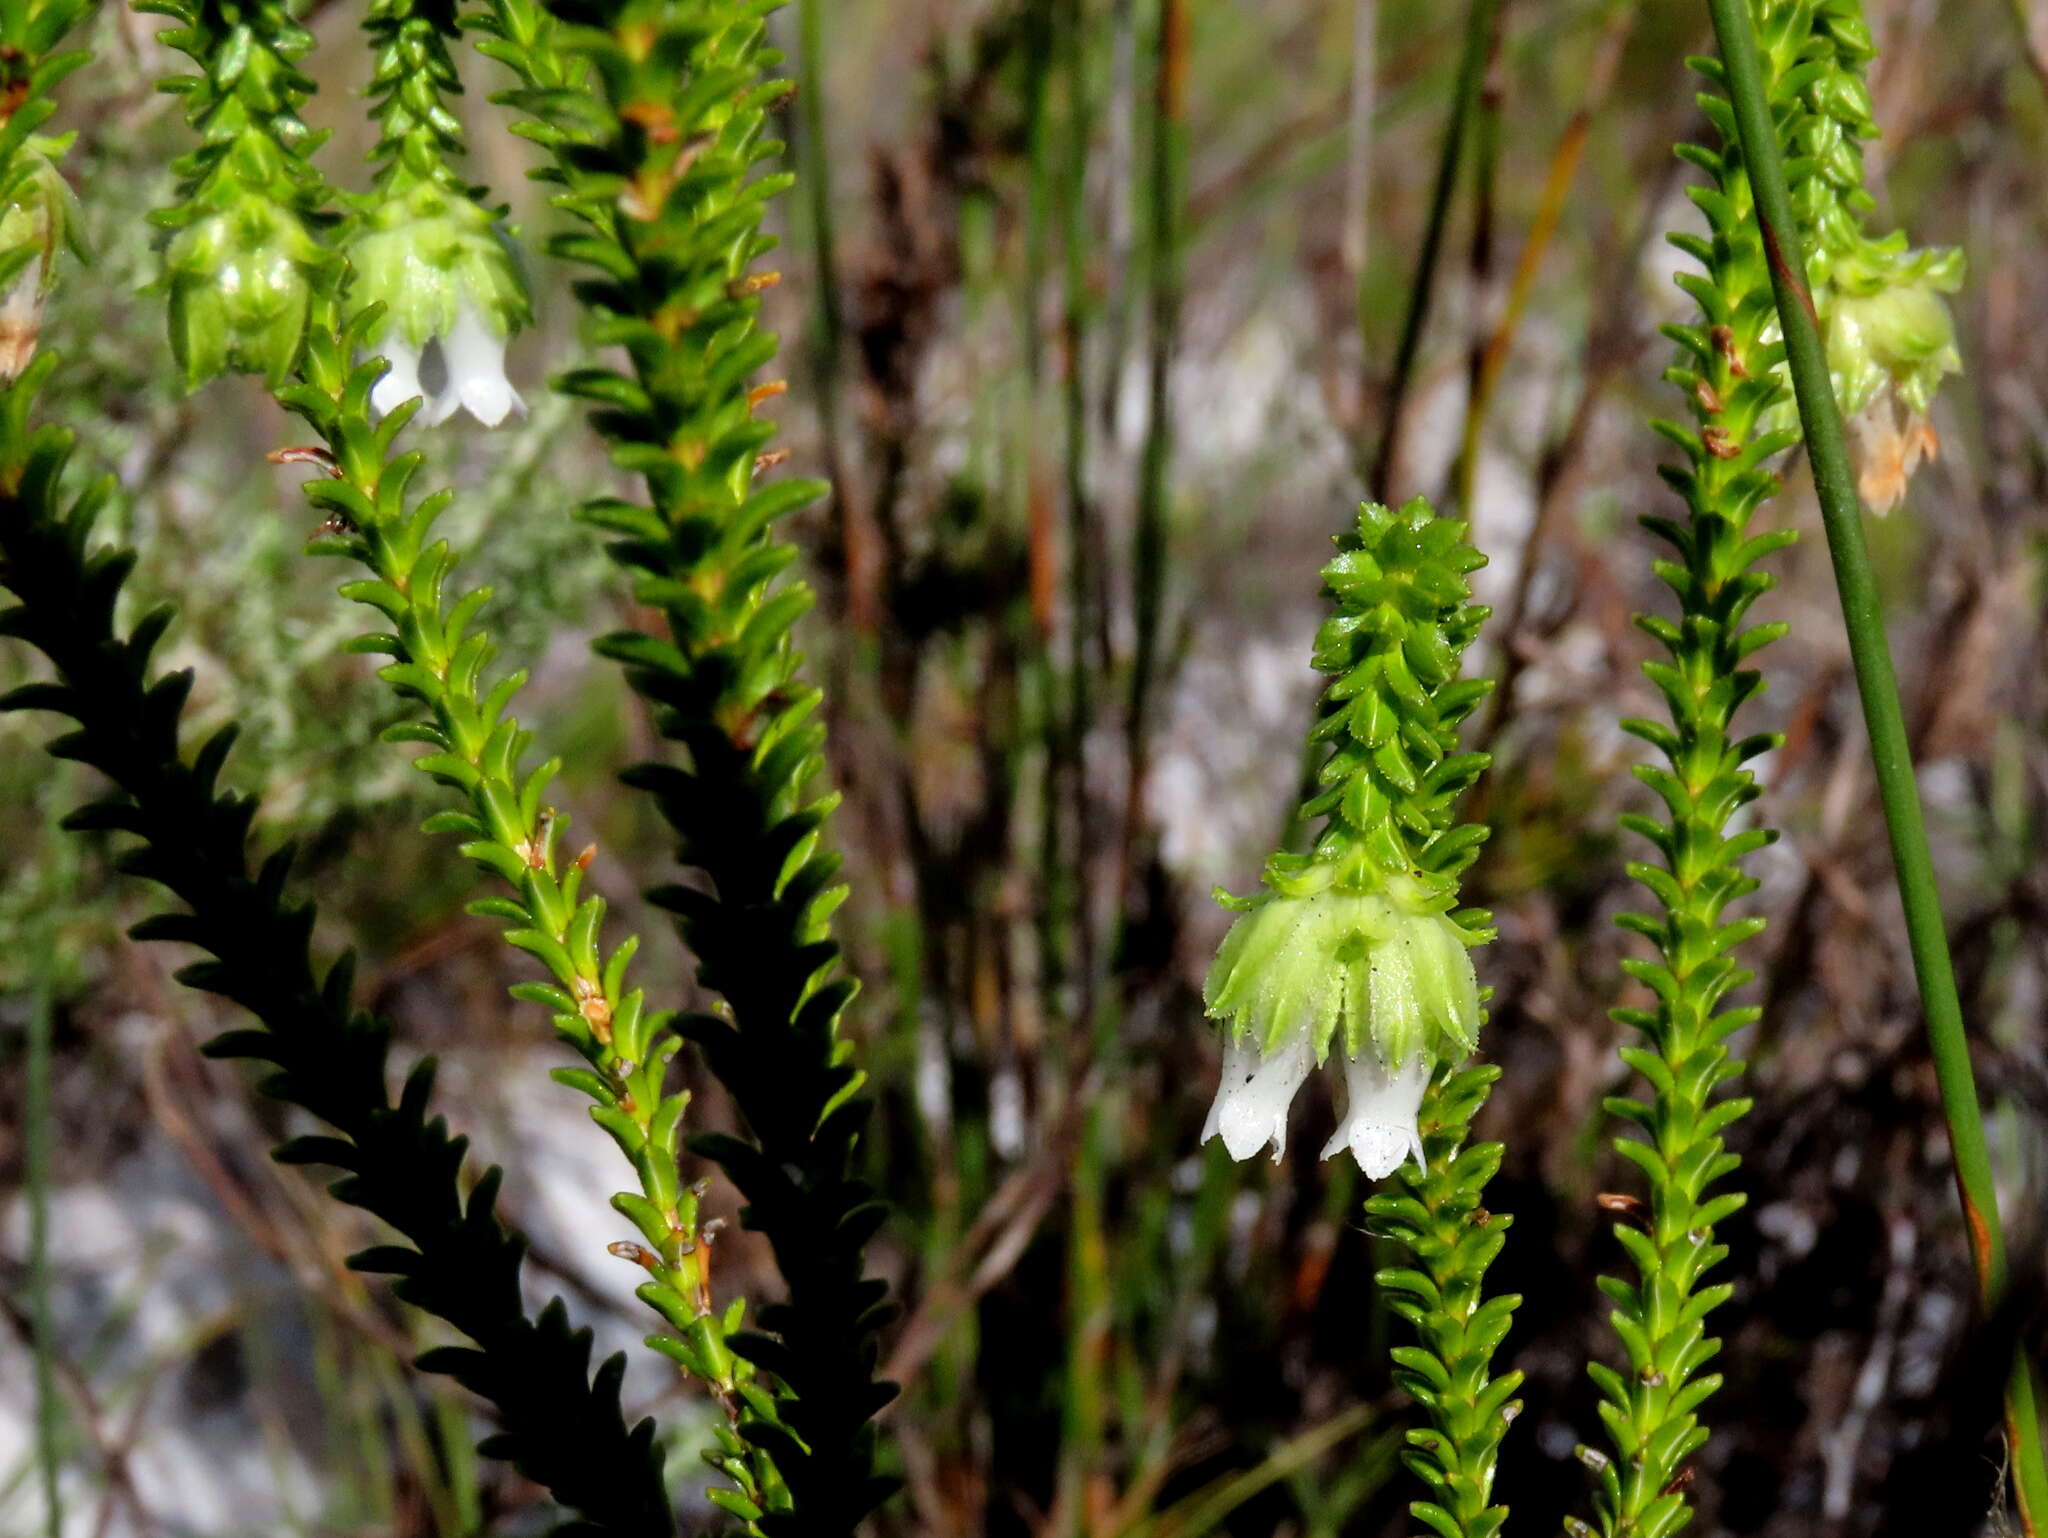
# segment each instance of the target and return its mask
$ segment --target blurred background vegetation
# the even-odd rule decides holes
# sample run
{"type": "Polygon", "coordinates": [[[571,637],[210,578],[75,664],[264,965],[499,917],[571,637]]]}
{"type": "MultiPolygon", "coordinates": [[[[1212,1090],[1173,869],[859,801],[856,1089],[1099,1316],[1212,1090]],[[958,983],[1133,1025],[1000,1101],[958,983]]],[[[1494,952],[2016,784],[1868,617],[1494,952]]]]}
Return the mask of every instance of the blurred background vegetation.
{"type": "MultiPolygon", "coordinates": [[[[774,19],[803,87],[786,125],[800,185],[779,203],[784,449],[838,492],[808,515],[811,668],[827,686],[852,897],[841,926],[865,990],[850,1019],[881,1107],[868,1153],[896,1214],[871,1255],[906,1308],[890,1336],[888,1446],[906,1485],[877,1532],[1154,1538],[1409,1532],[1362,1186],[1348,1160],[1319,1164],[1328,1100],[1299,1115],[1287,1161],[1238,1168],[1196,1143],[1218,1056],[1198,987],[1224,920],[1210,887],[1247,888],[1294,804],[1320,558],[1368,485],[1466,516],[1485,551],[1483,667],[1503,682],[1475,733],[1499,758],[1478,796],[1495,835],[1471,878],[1502,930],[1479,964],[1496,997],[1482,1050],[1506,1069],[1480,1130],[1508,1147],[1492,1199],[1517,1220],[1495,1282],[1526,1297],[1505,1353],[1529,1378],[1500,1479],[1523,1524],[1584,1508],[1589,1356],[1611,1354],[1594,1276],[1621,1263],[1599,1197],[1633,1184],[1603,1146],[1599,1099],[1624,1087],[1606,1008],[1629,999],[1613,915],[1635,904],[1615,815],[1645,801],[1616,719],[1651,708],[1630,613],[1662,604],[1635,516],[1674,505],[1655,475],[1675,257],[1659,235],[1695,223],[1671,143],[1701,133],[1683,57],[1708,45],[1704,6],[1510,0],[1500,7],[1416,365],[1390,438],[1390,384],[1467,18],[1435,0],[803,0],[774,19]]],[[[469,1454],[476,1407],[403,1363],[426,1342],[418,1323],[342,1266],[366,1222],[263,1154],[283,1119],[195,1046],[225,1022],[169,979],[179,960],[121,937],[146,901],[53,822],[84,790],[37,749],[42,723],[3,717],[0,751],[0,1534],[38,1532],[28,1305],[24,1029],[47,1006],[54,1040],[50,1240],[67,1534],[448,1538],[544,1530],[537,1493],[469,1454]]],[[[142,549],[141,587],[181,603],[173,663],[197,669],[196,713],[244,722],[241,783],[264,786],[263,835],[301,839],[331,944],[355,943],[405,1052],[439,1054],[449,1114],[510,1171],[504,1206],[533,1235],[535,1292],[563,1292],[607,1347],[635,1351],[629,1397],[674,1426],[675,1487],[696,1529],[705,1402],[639,1349],[634,1267],[607,1255],[612,1150],[544,1073],[562,1057],[537,1010],[504,998],[522,963],[463,909],[470,874],[416,827],[430,800],[376,731],[393,718],[328,564],[299,553],[314,521],[268,453],[299,435],[253,380],[179,396],[155,298],[150,226],[182,139],[151,20],[107,9],[64,115],[93,263],[66,273],[44,336],[66,361],[46,401],[122,479],[119,528],[142,549]]],[[[1969,1269],[1833,592],[1802,466],[1769,516],[1808,530],[1764,616],[1789,621],[1756,721],[1783,734],[1759,813],[1788,835],[1762,860],[1761,1025],[1740,1044],[1760,1109],[1733,1132],[1752,1204],[1731,1223],[1722,1389],[1696,1482],[1709,1534],[1913,1535],[2003,1531],[1969,1269]]],[[[2048,1176],[2048,749],[2048,334],[2048,14],[2022,0],[1876,0],[1874,194],[1917,242],[1963,246],[1973,275],[1956,308],[1968,371],[1935,409],[1943,451],[1898,512],[1873,526],[2019,1264],[2038,1283],[2048,1176]]],[[[581,356],[561,276],[533,258],[540,321],[512,353],[533,413],[513,429],[422,434],[511,663],[535,669],[527,705],[607,896],[653,939],[665,930],[635,895],[669,866],[652,810],[613,778],[653,743],[639,706],[585,642],[637,617],[569,508],[613,474],[544,376],[581,356]]],[[[327,174],[358,186],[367,62],[351,7],[313,0],[327,174]]],[[[483,99],[505,83],[468,59],[474,168],[535,235],[551,217],[522,174],[534,158],[483,99]]],[[[772,1296],[768,1257],[735,1225],[717,1240],[722,1287],[772,1296]]],[[[652,997],[687,1001],[674,942],[643,952],[652,997]]],[[[731,1119],[708,1079],[690,1113],[701,1131],[731,1119]]]]}

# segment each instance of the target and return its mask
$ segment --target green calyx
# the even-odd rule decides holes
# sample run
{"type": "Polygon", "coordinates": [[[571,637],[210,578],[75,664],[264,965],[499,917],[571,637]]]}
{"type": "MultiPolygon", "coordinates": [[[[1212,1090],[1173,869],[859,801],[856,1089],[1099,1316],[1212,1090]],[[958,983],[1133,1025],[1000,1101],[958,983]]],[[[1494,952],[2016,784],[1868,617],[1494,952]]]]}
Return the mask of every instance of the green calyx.
{"type": "Polygon", "coordinates": [[[394,333],[416,349],[451,331],[464,304],[474,307],[500,337],[508,336],[529,320],[529,302],[516,257],[494,214],[461,191],[434,179],[395,185],[374,200],[348,252],[354,275],[348,298],[352,315],[374,304],[384,306],[367,339],[373,344],[394,333]]]}
{"type": "Polygon", "coordinates": [[[83,256],[77,199],[59,167],[76,134],[68,133],[56,136],[30,135],[23,143],[8,177],[12,184],[0,214],[0,260],[24,250],[29,250],[40,288],[47,291],[57,249],[66,246],[83,256]]]}
{"type": "Polygon", "coordinates": [[[1458,677],[1462,656],[1489,611],[1470,602],[1469,574],[1485,563],[1459,521],[1439,519],[1420,497],[1397,510],[1368,503],[1322,573],[1331,611],[1315,639],[1314,666],[1332,677],[1308,741],[1325,755],[1301,818],[1324,820],[1311,852],[1273,854],[1263,873],[1264,890],[1239,900],[1219,891],[1217,900],[1241,913],[1221,946],[1204,991],[1208,1014],[1226,1022],[1232,1041],[1250,1041],[1266,1052],[1305,1029],[1321,1062],[1338,1039],[1347,1058],[1371,1050],[1383,1063],[1460,1058],[1475,1045],[1482,1000],[1467,950],[1492,937],[1488,913],[1456,910],[1459,878],[1487,834],[1485,827],[1454,822],[1455,800],[1487,764],[1487,755],[1459,752],[1458,730],[1492,684],[1458,677]]]}
{"type": "Polygon", "coordinates": [[[1823,331],[1834,388],[1844,416],[1859,416],[1887,394],[1914,416],[1925,415],[1944,375],[1962,369],[1950,310],[1940,294],[1956,291],[1963,275],[1960,253],[1922,253],[1928,260],[1917,264],[1919,275],[1900,281],[1885,281],[1865,293],[1845,287],[1835,291],[1822,311],[1823,331]]]}
{"type": "Polygon", "coordinates": [[[75,135],[31,136],[25,139],[7,171],[4,208],[0,208],[0,380],[11,381],[20,375],[36,351],[44,302],[54,283],[57,251],[66,245],[83,258],[76,198],[59,167],[75,135]]]}
{"type": "Polygon", "coordinates": [[[1456,1060],[1473,1050],[1480,1021],[1480,994],[1467,948],[1482,937],[1391,886],[1384,892],[1361,896],[1334,887],[1309,896],[1270,896],[1237,918],[1218,952],[1203,993],[1209,1015],[1224,1021],[1229,1037],[1271,1054],[1288,1038],[1306,1030],[1320,1064],[1342,1032],[1340,1050],[1347,1059],[1371,1051],[1384,1067],[1417,1059],[1456,1060]]]}
{"type": "Polygon", "coordinates": [[[179,230],[164,255],[173,348],[189,389],[229,369],[260,373],[273,387],[287,380],[300,354],[315,294],[315,276],[330,256],[289,209],[259,195],[250,195],[179,230]]]}

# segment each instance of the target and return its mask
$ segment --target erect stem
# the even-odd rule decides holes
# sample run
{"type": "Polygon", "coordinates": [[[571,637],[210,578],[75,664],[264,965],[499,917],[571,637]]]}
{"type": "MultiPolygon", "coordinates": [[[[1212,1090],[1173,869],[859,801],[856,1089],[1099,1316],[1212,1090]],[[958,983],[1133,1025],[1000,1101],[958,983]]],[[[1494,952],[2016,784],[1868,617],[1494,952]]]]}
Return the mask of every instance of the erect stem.
{"type": "MultiPolygon", "coordinates": [[[[1860,498],[1811,298],[1774,124],[1768,108],[1747,0],[1708,0],[1770,266],[1777,309],[1843,612],[1937,1077],[1982,1301],[1996,1301],[2007,1283],[2004,1244],[1987,1144],[1891,654],[1862,530],[1860,498]]],[[[2023,1529],[2032,1538],[2048,1523],[2048,1481],[2030,1371],[2017,1360],[2007,1386],[2006,1425],[2023,1529]]]]}
{"type": "MultiPolygon", "coordinates": [[[[23,1116],[28,1227],[28,1310],[32,1323],[35,1399],[35,1458],[44,1510],[44,1531],[48,1538],[61,1538],[64,1518],[60,1479],[60,1443],[63,1416],[55,1385],[56,1344],[51,1307],[51,1265],[48,1246],[52,1145],[51,1066],[56,963],[53,932],[44,934],[33,964],[28,1022],[23,1116]]],[[[47,841],[53,851],[60,847],[54,836],[47,841]]]]}
{"type": "Polygon", "coordinates": [[[1090,556],[1097,534],[1088,481],[1091,449],[1087,408],[1089,333],[1098,308],[1089,288],[1088,166],[1096,105],[1090,94],[1087,29],[1090,15],[1087,0],[1065,0],[1058,17],[1058,63],[1066,82],[1067,110],[1060,189],[1064,374],[1062,379],[1064,496],[1067,519],[1068,695],[1056,760],[1057,777],[1070,802],[1073,861],[1065,903],[1076,989],[1073,1017],[1083,1038],[1095,1019],[1095,950],[1088,876],[1095,855],[1085,747],[1096,708],[1089,667],[1090,640],[1097,628],[1101,576],[1090,556]]]}
{"type": "Polygon", "coordinates": [[[1471,314],[1467,370],[1466,436],[1453,467],[1451,493],[1458,516],[1470,520],[1474,515],[1473,492],[1476,479],[1489,317],[1493,309],[1497,237],[1496,230],[1504,84],[1502,77],[1500,28],[1494,28],[1490,41],[1474,120],[1475,148],[1474,205],[1468,264],[1471,314]]]}
{"type": "Polygon", "coordinates": [[[1430,210],[1410,287],[1383,415],[1382,435],[1369,482],[1371,498],[1379,503],[1388,501],[1404,406],[1428,312],[1451,201],[1469,129],[1474,118],[1502,0],[1470,0],[1453,101],[1434,182],[1430,210]]]}
{"type": "Polygon", "coordinates": [[[1150,300],[1146,426],[1141,458],[1132,560],[1132,609],[1136,635],[1127,706],[1126,736],[1128,776],[1123,880],[1129,881],[1143,815],[1154,685],[1158,674],[1166,569],[1166,532],[1174,440],[1171,416],[1171,374],[1180,326],[1183,199],[1186,160],[1188,15],[1186,0],[1160,0],[1155,34],[1151,155],[1147,204],[1150,300]]]}
{"type": "MultiPolygon", "coordinates": [[[[1585,87],[1585,99],[1566,126],[1553,154],[1537,210],[1517,261],[1500,314],[1480,343],[1474,364],[1459,455],[1455,463],[1453,504],[1460,517],[1471,517],[1480,444],[1490,407],[1540,270],[1570,194],[1596,112],[1606,102],[1626,43],[1641,11],[1626,2],[1609,5],[1585,87]]],[[[1506,679],[1492,698],[1489,720],[1506,706],[1506,679]]],[[[1491,113],[1497,137],[1498,105],[1491,113]]],[[[1512,637],[1518,626],[1502,631],[1512,637]]]]}
{"type": "Polygon", "coordinates": [[[798,11],[797,79],[798,161],[801,183],[805,186],[815,294],[811,311],[815,328],[810,352],[819,419],[822,466],[838,516],[846,593],[846,619],[857,635],[872,634],[878,622],[880,562],[867,512],[850,477],[844,445],[839,384],[844,350],[845,318],[840,295],[831,172],[831,139],[827,129],[824,84],[824,22],[820,0],[800,0],[798,11]]]}

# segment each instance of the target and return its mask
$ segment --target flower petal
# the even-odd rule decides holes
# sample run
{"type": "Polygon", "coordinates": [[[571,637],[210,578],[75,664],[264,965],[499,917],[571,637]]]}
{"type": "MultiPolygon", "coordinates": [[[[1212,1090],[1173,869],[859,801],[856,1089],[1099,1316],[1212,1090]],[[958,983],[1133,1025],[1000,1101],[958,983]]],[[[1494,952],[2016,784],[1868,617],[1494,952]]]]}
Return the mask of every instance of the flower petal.
{"type": "Polygon", "coordinates": [[[1204,1140],[1220,1135],[1233,1160],[1248,1160],[1271,1143],[1276,1163],[1284,1155],[1288,1115],[1293,1099],[1312,1067],[1312,1050],[1307,1031],[1297,1032],[1263,1057],[1252,1039],[1227,1049],[1224,1076],[1206,1126],[1204,1140]]]}
{"type": "Polygon", "coordinates": [[[1348,1146],[1362,1171],[1371,1179],[1385,1179],[1412,1156],[1420,1169],[1427,1164],[1416,1118],[1432,1067],[1428,1057],[1415,1057],[1390,1072],[1369,1050],[1351,1057],[1346,1064],[1347,1110],[1334,1135],[1321,1151],[1325,1159],[1348,1146]]]}
{"type": "Polygon", "coordinates": [[[458,310],[455,321],[442,343],[448,370],[448,385],[436,408],[443,419],[459,405],[485,426],[497,426],[513,410],[524,413],[525,404],[504,374],[505,337],[498,334],[478,307],[465,301],[458,310]]]}
{"type": "Polygon", "coordinates": [[[421,350],[413,347],[394,332],[380,348],[390,367],[371,389],[370,404],[379,415],[387,415],[406,401],[422,394],[419,378],[421,350]]]}
{"type": "Polygon", "coordinates": [[[1207,1114],[1200,1140],[1203,1144],[1218,1134],[1222,1109],[1234,1091],[1242,1090],[1256,1069],[1258,1061],[1258,1050],[1247,1040],[1226,1040],[1218,1089],[1207,1114]]]}

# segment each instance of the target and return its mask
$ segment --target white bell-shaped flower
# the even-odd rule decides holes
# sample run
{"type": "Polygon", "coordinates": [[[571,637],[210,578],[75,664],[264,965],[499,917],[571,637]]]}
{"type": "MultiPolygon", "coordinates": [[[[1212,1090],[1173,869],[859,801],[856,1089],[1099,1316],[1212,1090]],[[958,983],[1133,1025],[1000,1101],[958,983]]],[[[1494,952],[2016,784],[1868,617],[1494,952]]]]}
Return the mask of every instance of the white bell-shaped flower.
{"type": "Polygon", "coordinates": [[[1329,889],[1265,898],[1245,909],[1220,948],[1205,989],[1207,1011],[1226,1024],[1223,1079],[1204,1128],[1204,1141],[1220,1135],[1233,1159],[1248,1159],[1270,1145],[1277,1160],[1284,1152],[1290,1103],[1316,1064],[1343,1065],[1349,1107],[1337,1134],[1321,1152],[1325,1159],[1347,1148],[1370,1179],[1386,1178],[1410,1158],[1426,1162],[1416,1120],[1423,1095],[1438,1062],[1456,1062],[1473,1048],[1480,1022],[1481,997],[1468,951],[1473,937],[1415,891],[1390,883],[1381,892],[1361,893],[1329,889]]]}
{"type": "Polygon", "coordinates": [[[348,295],[352,311],[378,310],[363,339],[366,349],[383,354],[390,368],[371,390],[371,406],[382,415],[417,396],[426,396],[418,418],[423,425],[439,424],[463,409],[484,425],[496,426],[525,405],[505,374],[506,341],[531,318],[524,282],[512,245],[495,215],[452,181],[401,170],[381,193],[365,226],[347,250],[353,276],[348,295]]]}
{"type": "Polygon", "coordinates": [[[380,416],[388,414],[409,399],[423,394],[420,376],[422,349],[413,346],[394,333],[382,345],[381,350],[389,366],[370,391],[370,405],[380,416]]]}
{"type": "Polygon", "coordinates": [[[1387,1178],[1412,1155],[1419,1168],[1427,1165],[1417,1120],[1421,1102],[1432,1068],[1427,1058],[1417,1057],[1390,1070],[1368,1051],[1350,1057],[1345,1065],[1347,1108],[1336,1132],[1320,1154],[1327,1159],[1348,1147],[1362,1171],[1372,1180],[1387,1178]]]}
{"type": "Polygon", "coordinates": [[[478,306],[465,299],[459,306],[452,326],[440,342],[447,375],[443,388],[425,410],[422,418],[430,426],[444,421],[461,408],[485,426],[496,427],[513,411],[524,412],[525,404],[505,373],[506,336],[496,329],[478,306]]]}
{"type": "Polygon", "coordinates": [[[1270,1143],[1276,1163],[1284,1155],[1288,1117],[1294,1097],[1313,1067],[1313,1050],[1306,1027],[1285,1040],[1268,1055],[1248,1038],[1227,1044],[1220,1086],[1207,1118],[1202,1141],[1220,1136],[1232,1158],[1241,1161],[1255,1156],[1270,1143]]]}

